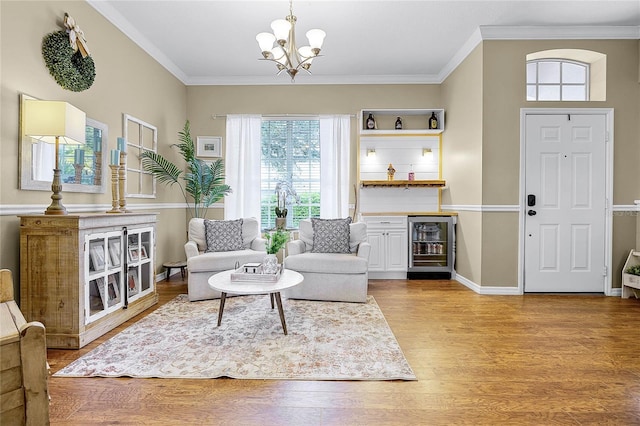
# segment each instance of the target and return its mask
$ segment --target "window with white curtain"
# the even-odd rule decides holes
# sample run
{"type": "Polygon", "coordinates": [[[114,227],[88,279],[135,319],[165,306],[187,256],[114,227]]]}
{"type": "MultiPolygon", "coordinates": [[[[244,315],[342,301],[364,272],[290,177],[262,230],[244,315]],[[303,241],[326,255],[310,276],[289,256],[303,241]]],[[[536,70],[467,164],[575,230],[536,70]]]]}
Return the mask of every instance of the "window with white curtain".
{"type": "Polygon", "coordinates": [[[584,101],[589,100],[589,64],[576,61],[553,59],[539,59],[527,61],[526,73],[527,85],[526,91],[527,101],[584,101]]]}
{"type": "Polygon", "coordinates": [[[281,198],[285,197],[285,206],[287,210],[287,227],[297,228],[300,220],[313,217],[320,217],[320,120],[305,118],[279,118],[263,117],[261,128],[261,227],[274,229],[278,199],[277,187],[281,198]]]}

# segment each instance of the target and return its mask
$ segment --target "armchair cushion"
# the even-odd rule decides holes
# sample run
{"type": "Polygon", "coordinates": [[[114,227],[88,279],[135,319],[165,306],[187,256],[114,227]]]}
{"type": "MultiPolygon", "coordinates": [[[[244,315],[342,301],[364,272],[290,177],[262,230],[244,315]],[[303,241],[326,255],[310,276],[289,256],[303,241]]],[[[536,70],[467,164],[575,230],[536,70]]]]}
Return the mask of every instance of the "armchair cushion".
{"type": "Polygon", "coordinates": [[[243,219],[235,220],[204,220],[206,245],[207,245],[206,252],[223,252],[239,250],[243,249],[242,227],[243,219]]]}
{"type": "MultiPolygon", "coordinates": [[[[357,252],[360,243],[367,240],[367,230],[365,222],[357,222],[348,224],[350,229],[349,236],[349,249],[351,253],[357,252]]],[[[314,234],[311,220],[306,219],[299,222],[299,240],[291,241],[289,244],[299,241],[304,242],[304,247],[299,247],[299,253],[312,251],[314,234]]]]}
{"type": "Polygon", "coordinates": [[[315,253],[351,253],[349,243],[351,217],[344,219],[324,219],[312,218],[311,220],[313,231],[313,247],[311,251],[315,253]]]}
{"type": "Polygon", "coordinates": [[[327,274],[363,274],[367,273],[368,267],[367,259],[353,254],[341,253],[318,253],[308,252],[301,255],[289,256],[286,259],[286,268],[304,273],[305,272],[327,274]]]}
{"type": "MultiPolygon", "coordinates": [[[[205,252],[207,248],[207,245],[205,233],[204,219],[200,218],[192,218],[189,223],[189,230],[188,232],[189,240],[196,243],[199,252],[205,252]]],[[[244,249],[250,249],[253,241],[260,236],[258,220],[254,218],[243,218],[242,227],[242,241],[244,249]]]]}

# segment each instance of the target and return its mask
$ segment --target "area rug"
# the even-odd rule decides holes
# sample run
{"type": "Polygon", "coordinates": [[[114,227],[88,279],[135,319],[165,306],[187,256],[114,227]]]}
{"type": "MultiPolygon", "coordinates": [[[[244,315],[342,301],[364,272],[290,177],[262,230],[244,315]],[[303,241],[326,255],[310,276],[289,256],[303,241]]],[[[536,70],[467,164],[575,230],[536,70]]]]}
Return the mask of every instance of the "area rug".
{"type": "Polygon", "coordinates": [[[306,380],[417,380],[376,302],[370,295],[365,303],[326,302],[283,299],[283,306],[289,335],[284,336],[277,309],[272,309],[267,294],[227,298],[221,326],[217,327],[219,300],[189,302],[187,295],[181,295],[155,311],[56,373],[55,377],[214,378],[306,380]]]}

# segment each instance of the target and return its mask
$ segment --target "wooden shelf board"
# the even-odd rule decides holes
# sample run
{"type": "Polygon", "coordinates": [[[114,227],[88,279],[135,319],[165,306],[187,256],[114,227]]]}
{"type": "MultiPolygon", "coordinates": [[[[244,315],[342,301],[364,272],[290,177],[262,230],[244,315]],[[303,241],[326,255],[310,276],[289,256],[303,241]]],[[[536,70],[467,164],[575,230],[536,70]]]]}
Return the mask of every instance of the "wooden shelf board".
{"type": "Polygon", "coordinates": [[[377,129],[375,130],[361,130],[360,133],[361,136],[413,136],[436,135],[441,134],[445,129],[405,129],[401,130],[385,129],[377,129]]]}
{"type": "Polygon", "coordinates": [[[385,180],[364,180],[360,182],[362,187],[378,186],[389,187],[445,187],[445,180],[391,180],[393,181],[385,180]]]}
{"type": "Polygon", "coordinates": [[[395,211],[393,212],[361,212],[360,214],[363,216],[436,216],[440,217],[453,216],[458,216],[458,212],[446,211],[437,211],[421,212],[417,211],[409,212],[399,212],[395,211]]]}

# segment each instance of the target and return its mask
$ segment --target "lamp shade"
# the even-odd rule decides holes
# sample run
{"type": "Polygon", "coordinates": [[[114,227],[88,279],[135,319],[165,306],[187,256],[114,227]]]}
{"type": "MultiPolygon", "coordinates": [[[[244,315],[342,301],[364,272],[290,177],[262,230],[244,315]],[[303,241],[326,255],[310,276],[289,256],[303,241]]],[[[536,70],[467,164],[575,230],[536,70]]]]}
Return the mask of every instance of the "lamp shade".
{"type": "Polygon", "coordinates": [[[319,29],[312,29],[307,32],[306,35],[309,41],[309,43],[312,49],[321,49],[325,36],[326,38],[326,33],[319,29]]]}
{"type": "Polygon", "coordinates": [[[275,40],[276,40],[274,35],[270,33],[262,32],[257,35],[256,38],[262,52],[270,52],[274,44],[275,40]]]}
{"type": "Polygon", "coordinates": [[[86,138],[85,134],[86,120],[86,114],[82,111],[67,102],[60,101],[26,100],[23,112],[23,118],[24,134],[33,138],[45,141],[46,142],[55,143],[55,137],[61,137],[65,139],[66,143],[84,145],[86,138]]]}
{"type": "Polygon", "coordinates": [[[303,59],[312,58],[315,56],[310,46],[303,46],[298,49],[299,56],[300,55],[303,59]]]}
{"type": "Polygon", "coordinates": [[[278,19],[271,23],[271,27],[277,40],[287,40],[289,32],[291,28],[291,23],[286,20],[282,19],[278,19]]]}

